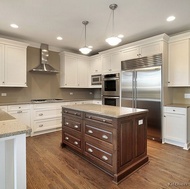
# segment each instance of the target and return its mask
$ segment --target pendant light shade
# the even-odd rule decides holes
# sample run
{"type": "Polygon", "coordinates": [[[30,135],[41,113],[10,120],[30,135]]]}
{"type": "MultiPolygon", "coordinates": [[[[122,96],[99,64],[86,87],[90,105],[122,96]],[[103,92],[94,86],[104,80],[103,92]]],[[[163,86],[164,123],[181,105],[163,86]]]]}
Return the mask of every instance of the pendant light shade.
{"type": "Polygon", "coordinates": [[[85,46],[79,49],[79,51],[83,54],[89,54],[92,50],[92,49],[86,46],[86,25],[90,22],[86,21],[84,21],[81,23],[85,25],[85,46]]]}
{"type": "Polygon", "coordinates": [[[114,36],[114,10],[118,7],[117,4],[112,4],[108,7],[112,10],[112,36],[108,38],[105,40],[109,45],[114,46],[118,45],[122,40],[118,37],[116,36],[114,36]]]}

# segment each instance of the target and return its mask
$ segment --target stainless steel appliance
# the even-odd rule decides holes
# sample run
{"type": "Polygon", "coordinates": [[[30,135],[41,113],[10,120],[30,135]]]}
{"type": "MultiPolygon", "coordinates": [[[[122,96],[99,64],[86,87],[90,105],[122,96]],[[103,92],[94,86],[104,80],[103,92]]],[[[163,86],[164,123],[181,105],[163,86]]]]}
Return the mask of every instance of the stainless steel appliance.
{"type": "Polygon", "coordinates": [[[161,85],[162,81],[161,76],[162,54],[152,56],[123,61],[121,63],[122,68],[121,85],[121,106],[128,107],[148,109],[149,110],[148,119],[148,127],[147,134],[148,138],[159,141],[162,141],[161,128],[161,85]]]}
{"type": "Polygon", "coordinates": [[[102,83],[102,78],[101,74],[97,74],[99,75],[92,75],[91,78],[91,85],[101,85],[102,83]]]}
{"type": "Polygon", "coordinates": [[[118,73],[114,73],[116,74],[107,74],[102,76],[102,104],[106,105],[119,106],[120,106],[120,74],[118,73]]]}

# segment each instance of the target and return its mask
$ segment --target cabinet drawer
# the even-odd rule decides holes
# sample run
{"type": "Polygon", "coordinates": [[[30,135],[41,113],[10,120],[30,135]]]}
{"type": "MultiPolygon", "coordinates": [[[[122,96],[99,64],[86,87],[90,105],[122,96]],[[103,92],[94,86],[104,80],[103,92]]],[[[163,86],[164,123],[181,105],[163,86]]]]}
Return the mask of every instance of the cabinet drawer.
{"type": "Polygon", "coordinates": [[[186,108],[174,107],[166,107],[165,105],[164,110],[164,112],[170,113],[181,114],[186,114],[187,110],[186,108]]]}
{"type": "Polygon", "coordinates": [[[85,116],[85,118],[92,120],[98,121],[104,123],[106,123],[112,125],[113,120],[111,119],[98,116],[91,114],[86,113],[85,116]]]}
{"type": "Polygon", "coordinates": [[[81,123],[82,122],[73,120],[66,118],[64,118],[63,121],[63,126],[68,127],[81,132],[81,123]]]}
{"type": "Polygon", "coordinates": [[[61,118],[56,118],[52,119],[49,119],[34,121],[34,132],[36,132],[50,129],[61,128],[61,118]]]}
{"type": "Polygon", "coordinates": [[[55,117],[61,117],[61,110],[59,107],[58,109],[54,109],[40,110],[35,110],[34,113],[34,119],[41,119],[55,117]]]}
{"type": "Polygon", "coordinates": [[[82,117],[82,113],[78,111],[65,109],[63,107],[63,114],[73,115],[74,116],[78,117],[82,117]]]}
{"type": "Polygon", "coordinates": [[[92,136],[105,141],[111,143],[112,143],[112,132],[107,131],[93,127],[94,126],[85,125],[85,134],[92,136]]]}
{"type": "Polygon", "coordinates": [[[63,141],[65,141],[65,143],[70,144],[73,146],[74,146],[81,149],[81,140],[80,139],[65,132],[63,132],[63,141]]]}
{"type": "Polygon", "coordinates": [[[25,110],[29,110],[30,109],[30,105],[29,104],[25,104],[23,105],[11,105],[7,106],[7,110],[10,111],[14,111],[25,110]]]}
{"type": "Polygon", "coordinates": [[[85,146],[85,151],[89,154],[99,159],[104,162],[105,162],[110,165],[112,165],[112,154],[105,151],[92,145],[88,143],[86,143],[85,146]]]}

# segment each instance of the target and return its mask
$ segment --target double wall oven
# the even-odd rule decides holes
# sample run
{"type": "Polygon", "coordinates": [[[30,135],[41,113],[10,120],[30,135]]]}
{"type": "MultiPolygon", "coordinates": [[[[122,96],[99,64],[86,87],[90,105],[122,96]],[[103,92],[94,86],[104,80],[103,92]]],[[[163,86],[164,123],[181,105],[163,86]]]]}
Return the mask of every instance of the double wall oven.
{"type": "Polygon", "coordinates": [[[106,105],[119,106],[120,106],[120,74],[118,73],[114,73],[116,74],[110,74],[102,75],[102,104],[106,105]]]}

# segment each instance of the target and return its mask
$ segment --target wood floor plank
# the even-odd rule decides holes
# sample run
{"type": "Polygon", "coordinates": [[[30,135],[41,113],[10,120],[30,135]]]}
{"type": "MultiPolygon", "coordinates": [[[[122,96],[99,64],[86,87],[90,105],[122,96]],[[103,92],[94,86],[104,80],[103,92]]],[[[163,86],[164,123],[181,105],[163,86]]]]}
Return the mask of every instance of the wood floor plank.
{"type": "Polygon", "coordinates": [[[66,148],[62,149],[60,146],[61,138],[61,131],[50,133],[33,137],[27,137],[27,189],[142,189],[147,188],[145,189],[186,188],[190,188],[190,151],[183,150],[182,148],[166,144],[162,144],[154,141],[148,140],[148,153],[150,162],[122,182],[118,185],[116,185],[112,182],[112,178],[71,151],[66,148]]]}

